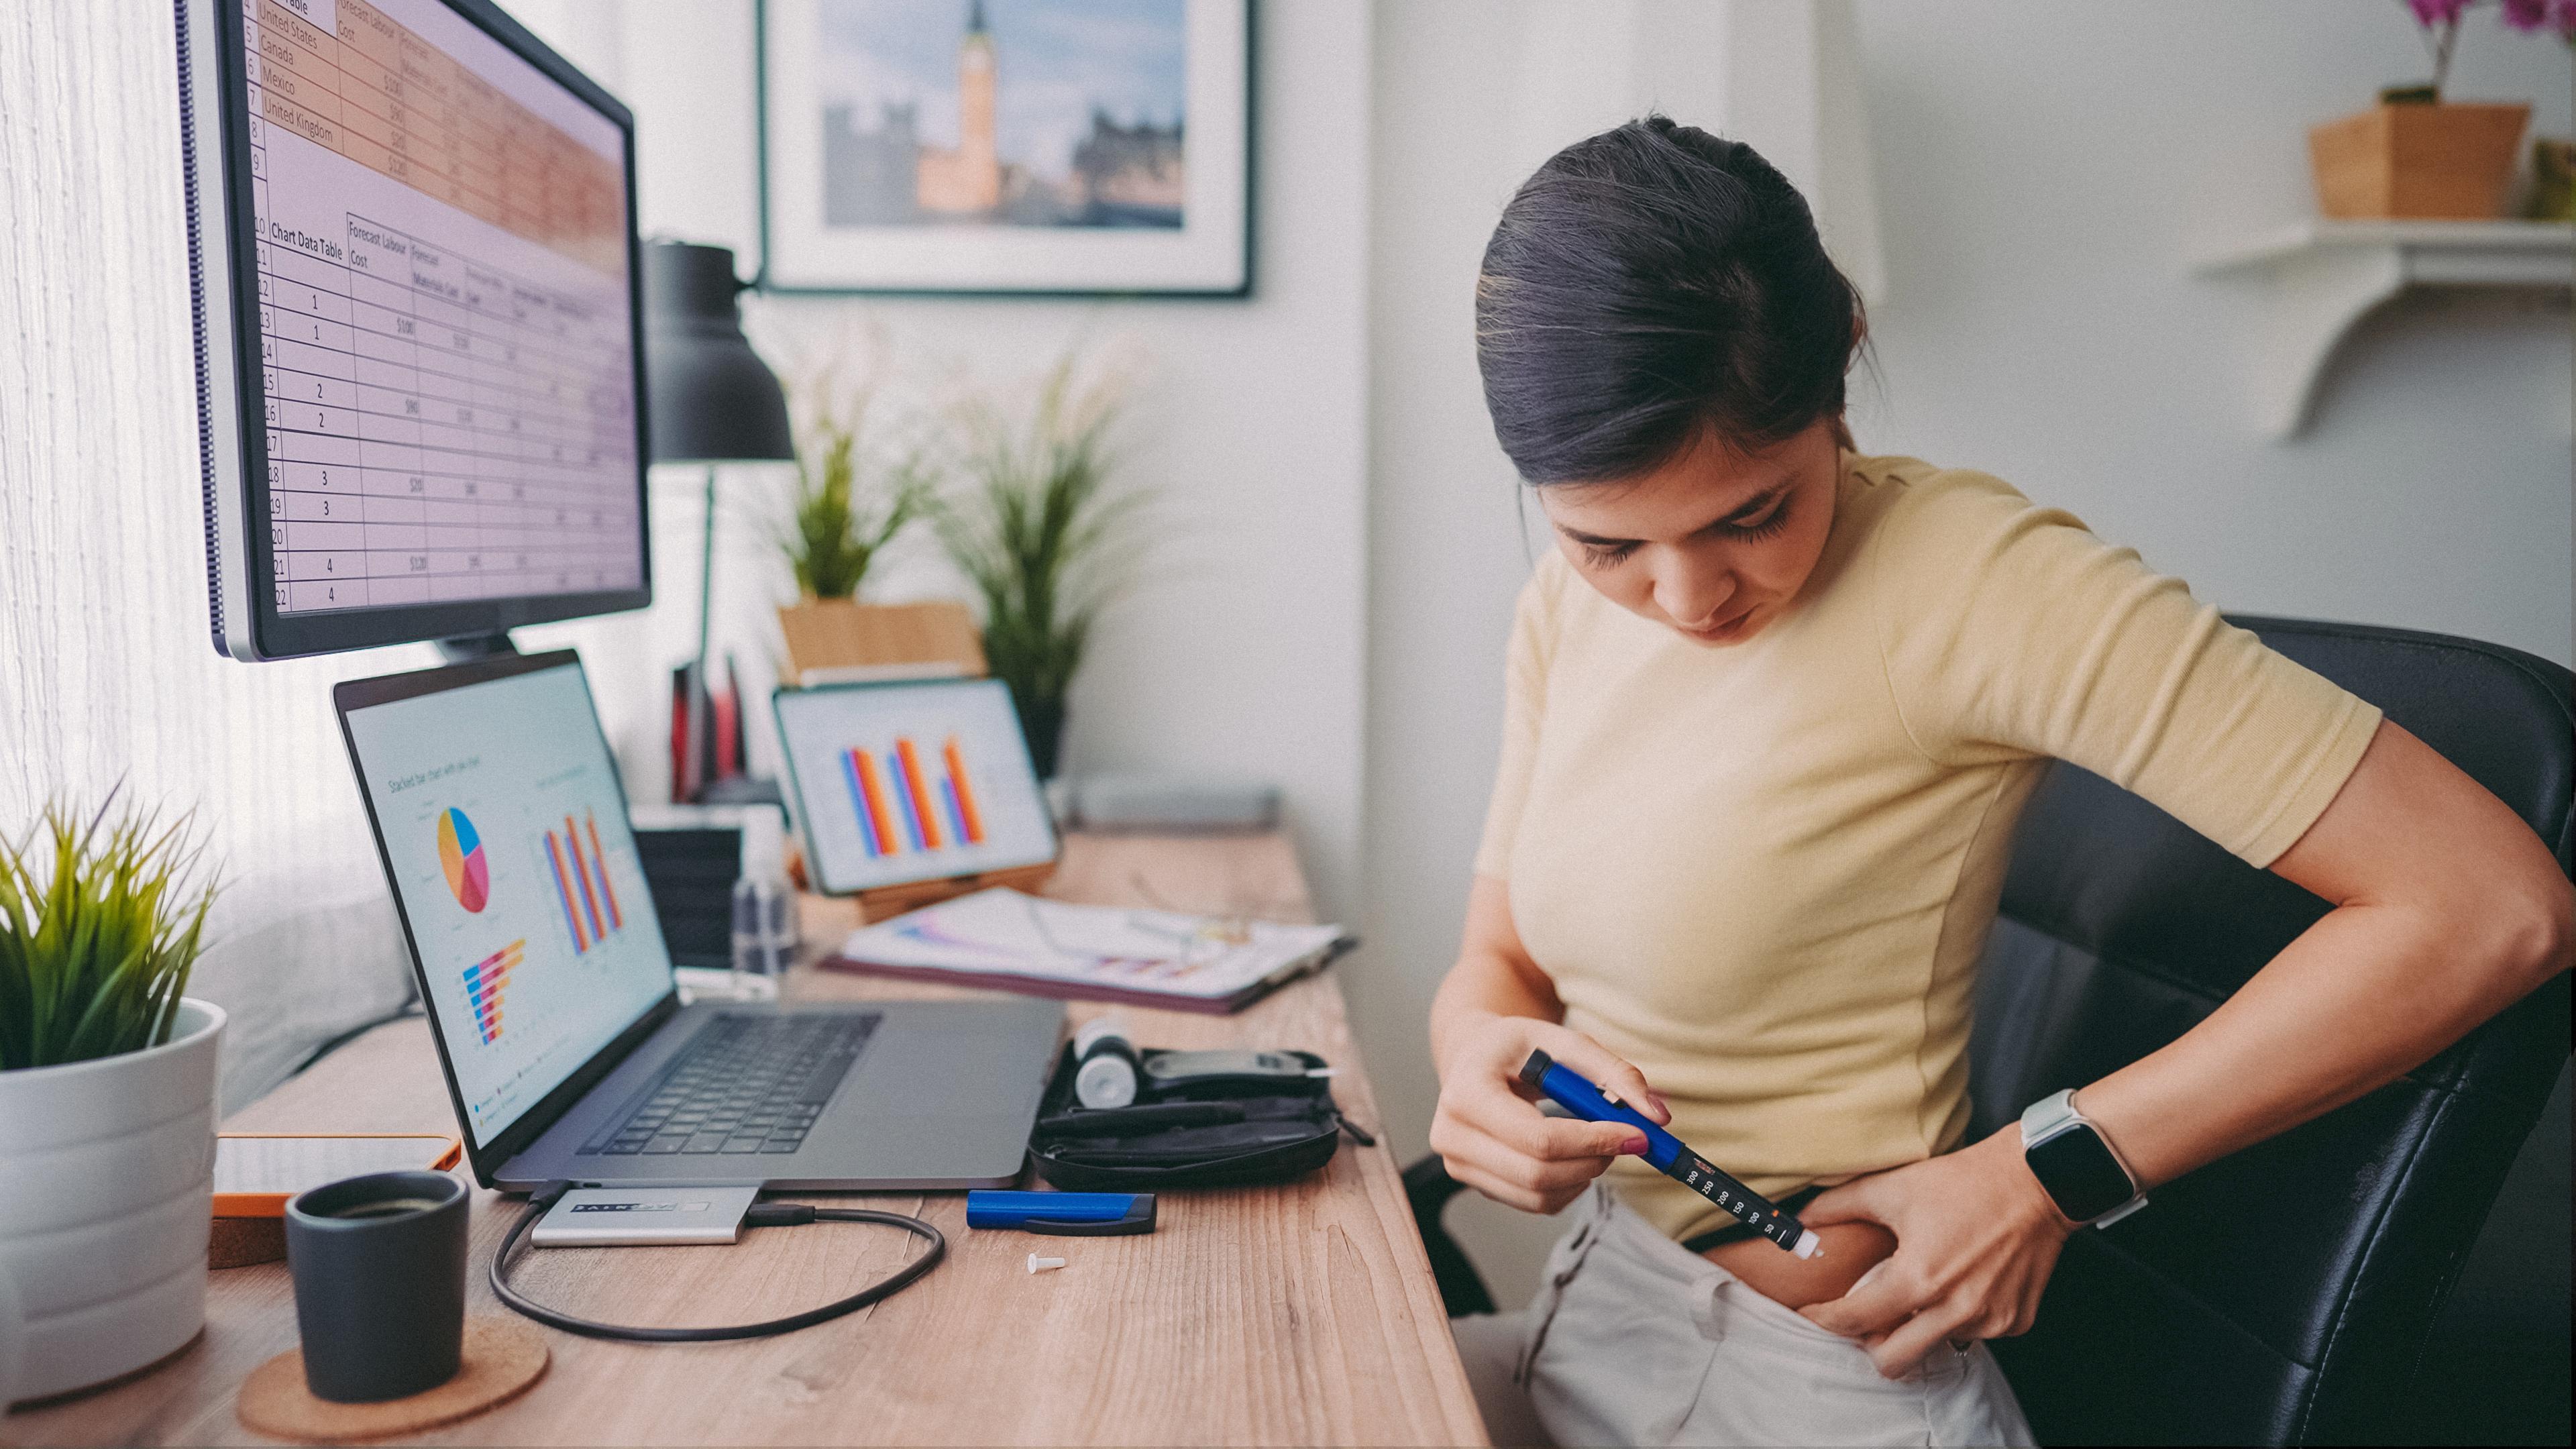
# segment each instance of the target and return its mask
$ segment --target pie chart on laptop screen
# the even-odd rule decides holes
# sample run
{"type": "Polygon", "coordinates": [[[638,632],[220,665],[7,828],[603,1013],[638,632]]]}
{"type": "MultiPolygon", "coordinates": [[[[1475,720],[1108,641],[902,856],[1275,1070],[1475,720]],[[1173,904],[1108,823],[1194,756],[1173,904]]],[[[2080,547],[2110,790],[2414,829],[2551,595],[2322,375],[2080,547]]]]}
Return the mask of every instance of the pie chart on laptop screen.
{"type": "Polygon", "coordinates": [[[489,899],[489,875],[486,854],[474,825],[460,809],[448,808],[437,817],[438,850],[446,882],[461,906],[469,912],[482,912],[489,899]]]}

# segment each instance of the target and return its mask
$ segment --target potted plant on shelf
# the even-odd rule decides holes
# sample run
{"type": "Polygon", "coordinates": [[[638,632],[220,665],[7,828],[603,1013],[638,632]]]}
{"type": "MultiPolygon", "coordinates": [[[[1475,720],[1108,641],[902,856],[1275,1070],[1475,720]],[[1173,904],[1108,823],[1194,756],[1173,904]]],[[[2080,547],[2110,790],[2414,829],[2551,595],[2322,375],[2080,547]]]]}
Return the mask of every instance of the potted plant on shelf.
{"type": "Polygon", "coordinates": [[[1040,779],[1057,775],[1070,689],[1097,618],[1128,583],[1141,537],[1135,531],[1144,494],[1112,488],[1110,435],[1123,403],[1118,384],[1105,379],[1077,389],[1074,358],[1068,356],[1047,375],[1028,419],[1016,422],[988,400],[969,405],[963,417],[965,444],[960,466],[966,486],[938,515],[948,553],[974,587],[983,609],[983,651],[993,674],[1008,683],[1040,779]]]}
{"type": "Polygon", "coordinates": [[[58,803],[15,839],[0,839],[0,1406],[92,1386],[145,1367],[187,1345],[203,1325],[215,1131],[215,1089],[223,1010],[184,993],[216,887],[184,819],[172,825],[130,808],[116,814],[114,797],[86,822],[58,803]]]}
{"type": "Polygon", "coordinates": [[[869,398],[858,392],[834,406],[818,401],[800,439],[796,486],[775,538],[799,589],[799,601],[778,610],[781,627],[794,672],[919,661],[949,661],[971,673],[982,672],[970,616],[957,603],[863,605],[855,598],[878,554],[926,510],[932,496],[931,475],[917,452],[884,459],[862,445],[869,398]]]}
{"type": "MultiPolygon", "coordinates": [[[[2463,16],[2480,0],[2402,0],[2421,30],[2434,62],[2431,81],[2385,88],[2373,109],[2310,128],[2309,145],[2320,210],[2330,218],[2491,220],[2502,215],[2519,140],[2532,108],[2526,103],[2473,103],[2446,100],[2444,91],[2463,16]]],[[[2550,29],[2576,35],[2576,0],[2496,0],[2504,20],[2510,27],[2528,32],[2550,29]]]]}
{"type": "MultiPolygon", "coordinates": [[[[2532,220],[2576,222],[2576,140],[2547,136],[2535,138],[2531,151],[2533,186],[2523,214],[2532,220]]],[[[2552,33],[2576,56],[2576,0],[2505,0],[2501,16],[2507,24],[2528,34],[2552,33]]]]}

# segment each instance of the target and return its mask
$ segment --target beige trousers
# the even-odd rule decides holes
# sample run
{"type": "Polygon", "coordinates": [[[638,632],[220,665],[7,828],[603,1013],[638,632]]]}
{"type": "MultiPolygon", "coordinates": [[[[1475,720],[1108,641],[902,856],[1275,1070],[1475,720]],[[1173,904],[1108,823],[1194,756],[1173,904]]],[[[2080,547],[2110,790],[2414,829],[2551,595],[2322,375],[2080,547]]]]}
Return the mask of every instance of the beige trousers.
{"type": "Polygon", "coordinates": [[[1454,1320],[1452,1329],[1497,1445],[2006,1445],[2034,1444],[2013,1392],[1985,1346],[1937,1347],[1916,1372],[1901,1380],[1884,1379],[1857,1342],[1831,1334],[1672,1241],[1597,1185],[1550,1256],[1538,1295],[1523,1313],[1454,1320]]]}

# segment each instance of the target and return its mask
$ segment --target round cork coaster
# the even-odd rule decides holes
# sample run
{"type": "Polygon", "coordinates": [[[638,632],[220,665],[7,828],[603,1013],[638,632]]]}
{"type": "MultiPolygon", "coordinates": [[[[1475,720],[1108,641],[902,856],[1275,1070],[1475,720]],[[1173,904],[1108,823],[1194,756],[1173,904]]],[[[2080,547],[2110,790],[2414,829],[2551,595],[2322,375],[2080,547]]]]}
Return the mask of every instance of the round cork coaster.
{"type": "Polygon", "coordinates": [[[375,1438],[421,1430],[465,1418],[506,1401],[525,1390],[543,1374],[550,1356],[543,1340],[532,1328],[504,1316],[469,1317],[464,1327],[460,1372],[445,1384],[406,1398],[363,1404],[336,1403],[315,1397],[306,1385],[300,1348],[274,1357],[252,1372],[238,1395],[237,1414],[244,1427],[275,1437],[315,1442],[340,1442],[375,1438]]]}

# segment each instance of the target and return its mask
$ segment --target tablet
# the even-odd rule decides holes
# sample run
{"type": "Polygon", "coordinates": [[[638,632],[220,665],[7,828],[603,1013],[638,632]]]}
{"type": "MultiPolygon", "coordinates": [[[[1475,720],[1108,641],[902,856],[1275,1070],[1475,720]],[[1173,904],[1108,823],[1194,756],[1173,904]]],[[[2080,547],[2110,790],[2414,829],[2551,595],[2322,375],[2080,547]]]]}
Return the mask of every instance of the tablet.
{"type": "Polygon", "coordinates": [[[949,678],[779,689],[773,700],[811,883],[824,893],[843,894],[1040,864],[1057,855],[1055,831],[1007,687],[998,680],[949,678]]]}

